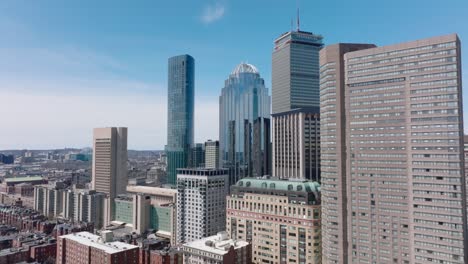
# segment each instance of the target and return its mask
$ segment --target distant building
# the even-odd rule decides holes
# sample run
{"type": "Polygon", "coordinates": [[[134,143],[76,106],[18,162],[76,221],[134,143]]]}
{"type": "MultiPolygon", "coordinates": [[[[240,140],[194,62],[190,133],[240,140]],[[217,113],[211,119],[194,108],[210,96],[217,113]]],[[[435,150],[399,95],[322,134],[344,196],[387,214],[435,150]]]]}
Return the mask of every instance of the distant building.
{"type": "Polygon", "coordinates": [[[10,155],[0,154],[0,163],[7,164],[13,164],[15,159],[13,155],[10,155]]]}
{"type": "Polygon", "coordinates": [[[209,140],[205,143],[205,168],[220,168],[219,145],[219,141],[215,141],[209,140]]]}
{"type": "Polygon", "coordinates": [[[245,177],[254,176],[264,176],[256,174],[269,174],[269,162],[264,160],[270,156],[269,150],[270,138],[270,125],[268,120],[270,117],[270,97],[264,83],[264,79],[260,77],[260,73],[255,66],[245,63],[241,63],[231,72],[222,90],[219,100],[219,113],[220,157],[222,161],[221,167],[230,169],[230,184],[234,184],[238,180],[245,177]]]}
{"type": "Polygon", "coordinates": [[[267,178],[246,178],[241,180],[235,185],[231,186],[231,193],[227,198],[227,209],[226,230],[232,239],[244,240],[252,244],[253,251],[252,256],[252,263],[321,263],[321,225],[320,186],[317,182],[293,180],[286,180],[267,178]]]}
{"type": "Polygon", "coordinates": [[[127,186],[128,195],[118,197],[114,200],[115,206],[115,217],[112,222],[118,225],[124,223],[132,228],[136,233],[141,234],[149,230],[156,230],[156,236],[168,239],[172,244],[176,244],[176,230],[177,226],[176,215],[177,211],[176,207],[177,195],[177,190],[173,189],[145,186],[127,186]]]}
{"type": "Polygon", "coordinates": [[[196,143],[191,147],[189,155],[189,163],[188,167],[195,168],[204,167],[205,159],[205,153],[204,144],[200,143],[196,143]]]}
{"type": "Polygon", "coordinates": [[[111,264],[120,263],[139,264],[139,251],[137,246],[121,242],[113,242],[104,235],[102,237],[88,232],[80,232],[58,237],[57,256],[57,264],[75,263],[78,264],[111,264]]]}
{"type": "Polygon", "coordinates": [[[62,214],[63,206],[63,193],[67,190],[65,190],[64,186],[59,184],[60,185],[40,185],[34,186],[34,209],[40,212],[46,216],[52,219],[57,217],[62,214]]]}
{"type": "Polygon", "coordinates": [[[224,230],[226,218],[225,198],[229,191],[229,186],[228,171],[225,169],[208,169],[201,168],[197,169],[179,169],[177,177],[177,243],[180,244],[192,241],[216,234],[218,232],[224,230]]]}
{"type": "Polygon", "coordinates": [[[272,115],[274,136],[273,134],[273,171],[272,176],[280,178],[288,178],[305,179],[320,182],[320,111],[319,107],[313,107],[311,108],[300,108],[289,111],[278,113],[272,115]]]}
{"type": "MultiPolygon", "coordinates": [[[[109,197],[108,201],[110,201],[120,194],[124,194],[128,182],[127,157],[127,128],[123,127],[112,127],[108,128],[94,128],[93,151],[92,178],[92,189],[105,194],[109,197]]],[[[113,217],[113,203],[105,204],[104,219],[104,223],[107,224],[113,217]]]]}
{"type": "Polygon", "coordinates": [[[187,243],[183,245],[183,253],[184,263],[201,263],[224,264],[248,264],[252,263],[252,245],[245,241],[229,239],[227,233],[223,231],[213,236],[207,237],[187,243]]]}
{"type": "Polygon", "coordinates": [[[166,146],[168,183],[176,185],[176,170],[179,168],[186,168],[189,164],[189,155],[190,149],[194,142],[194,109],[195,77],[195,59],[189,55],[182,55],[169,58],[168,63],[168,111],[167,148],[166,146]]]}

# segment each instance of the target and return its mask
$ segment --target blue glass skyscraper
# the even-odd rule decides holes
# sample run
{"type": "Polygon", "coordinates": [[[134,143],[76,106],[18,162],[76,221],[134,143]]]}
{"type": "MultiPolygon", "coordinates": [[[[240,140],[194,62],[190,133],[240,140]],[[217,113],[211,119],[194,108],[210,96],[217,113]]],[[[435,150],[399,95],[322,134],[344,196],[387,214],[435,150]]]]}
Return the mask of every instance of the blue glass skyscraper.
{"type": "Polygon", "coordinates": [[[257,69],[252,64],[241,63],[232,72],[226,81],[220,97],[220,154],[223,167],[230,169],[230,183],[232,184],[245,177],[261,176],[269,174],[270,154],[270,97],[264,83],[257,69]]]}
{"type": "Polygon", "coordinates": [[[194,141],[194,85],[195,63],[194,58],[189,55],[181,55],[169,58],[168,63],[168,130],[166,151],[167,153],[167,175],[169,184],[176,184],[176,170],[179,168],[187,168],[190,149],[194,141]]]}

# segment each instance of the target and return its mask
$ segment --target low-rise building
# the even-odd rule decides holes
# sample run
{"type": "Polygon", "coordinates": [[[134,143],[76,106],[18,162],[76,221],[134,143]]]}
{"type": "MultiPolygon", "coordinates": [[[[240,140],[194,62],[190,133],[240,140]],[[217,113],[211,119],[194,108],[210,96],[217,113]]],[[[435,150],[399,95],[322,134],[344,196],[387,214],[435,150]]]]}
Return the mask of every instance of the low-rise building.
{"type": "Polygon", "coordinates": [[[112,238],[105,235],[100,236],[87,232],[80,232],[58,237],[57,256],[57,264],[112,264],[117,263],[138,264],[139,260],[139,253],[138,246],[116,241],[112,242],[112,238]]]}
{"type": "Polygon", "coordinates": [[[208,237],[190,242],[183,245],[183,253],[184,263],[200,263],[223,264],[248,264],[252,263],[252,245],[245,241],[229,239],[227,232],[219,232],[217,235],[208,237]]]}

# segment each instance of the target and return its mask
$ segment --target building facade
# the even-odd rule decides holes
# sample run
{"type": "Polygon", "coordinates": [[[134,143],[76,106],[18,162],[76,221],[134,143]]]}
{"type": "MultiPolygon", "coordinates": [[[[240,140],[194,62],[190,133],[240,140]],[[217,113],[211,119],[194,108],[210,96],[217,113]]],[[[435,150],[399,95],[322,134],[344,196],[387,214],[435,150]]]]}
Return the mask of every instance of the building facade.
{"type": "Polygon", "coordinates": [[[244,241],[229,239],[227,233],[223,231],[213,236],[203,238],[183,245],[183,253],[184,263],[199,263],[222,264],[248,264],[252,263],[251,257],[252,251],[252,245],[244,241]]]}
{"type": "Polygon", "coordinates": [[[227,211],[226,230],[231,238],[247,241],[252,244],[252,263],[276,263],[280,264],[293,263],[322,263],[321,248],[321,231],[320,186],[317,182],[266,178],[245,178],[231,187],[231,193],[227,198],[227,211]]]}
{"type": "Polygon", "coordinates": [[[78,264],[109,264],[120,263],[139,264],[139,251],[137,246],[121,242],[117,242],[109,241],[102,237],[88,232],[79,232],[58,237],[57,254],[56,264],[63,264],[69,263],[78,264]]]}
{"type": "Polygon", "coordinates": [[[224,230],[226,219],[226,196],[229,192],[229,178],[227,169],[201,169],[179,169],[177,177],[177,244],[185,243],[200,239],[204,237],[210,236],[224,230]]]}
{"type": "Polygon", "coordinates": [[[321,128],[323,215],[323,259],[326,263],[468,263],[466,251],[466,188],[463,150],[463,120],[461,78],[460,41],[454,34],[384,47],[355,44],[339,44],[326,47],[320,52],[321,90],[321,128]]]}
{"type": "Polygon", "coordinates": [[[176,170],[179,168],[184,168],[188,166],[190,149],[194,142],[194,114],[195,72],[195,59],[189,55],[181,55],[169,58],[168,63],[168,128],[167,145],[166,149],[167,155],[167,163],[168,183],[176,185],[176,170]]]}
{"type": "Polygon", "coordinates": [[[113,217],[113,203],[110,202],[118,195],[125,193],[125,189],[128,183],[128,175],[127,162],[128,158],[127,151],[127,128],[123,127],[111,127],[107,128],[94,128],[93,151],[92,178],[92,189],[105,194],[109,198],[105,200],[104,213],[104,223],[108,224],[113,217]]]}
{"type": "Polygon", "coordinates": [[[302,108],[276,114],[272,114],[274,136],[273,134],[273,176],[280,178],[288,178],[305,179],[320,182],[320,110],[317,106],[310,108],[302,108]]]}
{"type": "Polygon", "coordinates": [[[233,184],[242,178],[250,176],[263,176],[255,174],[261,173],[268,174],[268,168],[264,166],[269,162],[264,160],[270,158],[269,147],[270,142],[269,125],[270,111],[270,97],[258,70],[252,64],[241,63],[233,70],[226,81],[219,98],[220,102],[219,108],[220,120],[219,125],[221,166],[230,169],[230,183],[233,184]],[[259,169],[254,170],[254,168],[261,168],[259,173],[259,169]],[[254,153],[262,153],[258,156],[254,153]]]}
{"type": "Polygon", "coordinates": [[[274,50],[272,56],[272,114],[289,111],[298,108],[319,107],[320,102],[319,89],[319,52],[323,45],[322,41],[323,37],[309,32],[299,30],[287,32],[276,39],[274,43],[274,50]]]}
{"type": "Polygon", "coordinates": [[[215,141],[209,140],[205,142],[205,168],[211,168],[215,169],[216,168],[220,168],[219,149],[219,141],[215,141]]]}

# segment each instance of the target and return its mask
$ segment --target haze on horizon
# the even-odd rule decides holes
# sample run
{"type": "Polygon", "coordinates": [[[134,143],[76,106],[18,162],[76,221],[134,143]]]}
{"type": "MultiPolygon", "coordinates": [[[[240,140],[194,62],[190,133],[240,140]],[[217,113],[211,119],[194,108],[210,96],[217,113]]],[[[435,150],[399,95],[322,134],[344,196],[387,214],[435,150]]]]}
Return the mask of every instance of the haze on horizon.
{"type": "MultiPolygon", "coordinates": [[[[274,39],[290,29],[291,20],[296,16],[296,5],[282,1],[215,0],[211,1],[171,1],[166,3],[151,1],[126,2],[117,6],[113,0],[65,2],[50,0],[38,2],[5,0],[0,3],[0,33],[4,39],[0,44],[0,96],[3,113],[0,128],[0,149],[51,149],[71,147],[76,148],[90,147],[92,143],[92,131],[93,127],[124,126],[129,128],[129,149],[160,150],[166,145],[167,109],[167,59],[174,55],[191,54],[195,59],[195,142],[203,142],[209,139],[218,139],[218,97],[225,80],[236,65],[243,61],[251,63],[257,67],[271,95],[271,54],[274,39]]],[[[379,46],[452,33],[460,34],[464,52],[468,44],[468,30],[465,19],[468,2],[463,0],[452,1],[450,5],[441,5],[439,1],[409,1],[397,0],[380,3],[377,10],[374,1],[366,0],[345,3],[335,0],[323,2],[299,1],[301,29],[323,35],[326,45],[340,42],[373,43],[379,46]]],[[[468,63],[466,55],[462,63],[468,63]]]]}

